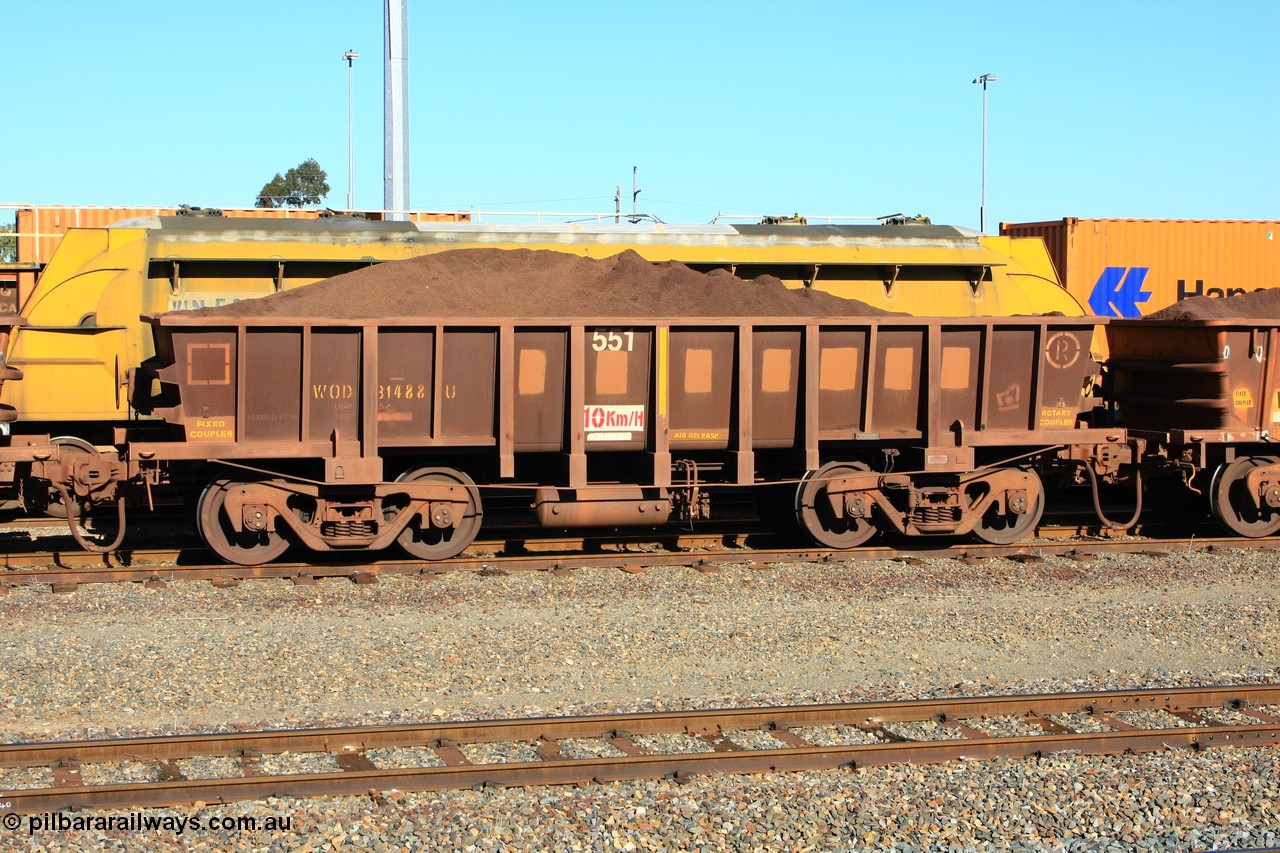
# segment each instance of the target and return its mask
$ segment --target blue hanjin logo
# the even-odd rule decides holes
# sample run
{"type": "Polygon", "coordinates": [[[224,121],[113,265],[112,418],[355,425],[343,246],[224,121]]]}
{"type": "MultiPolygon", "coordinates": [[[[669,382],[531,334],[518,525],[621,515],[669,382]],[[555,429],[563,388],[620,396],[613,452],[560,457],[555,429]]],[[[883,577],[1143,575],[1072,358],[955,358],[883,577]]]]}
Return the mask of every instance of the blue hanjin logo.
{"type": "Polygon", "coordinates": [[[1136,318],[1142,316],[1137,304],[1147,302],[1152,294],[1141,289],[1150,268],[1107,267],[1103,271],[1091,292],[1088,302],[1091,309],[1097,316],[1115,316],[1129,318],[1136,318]]]}

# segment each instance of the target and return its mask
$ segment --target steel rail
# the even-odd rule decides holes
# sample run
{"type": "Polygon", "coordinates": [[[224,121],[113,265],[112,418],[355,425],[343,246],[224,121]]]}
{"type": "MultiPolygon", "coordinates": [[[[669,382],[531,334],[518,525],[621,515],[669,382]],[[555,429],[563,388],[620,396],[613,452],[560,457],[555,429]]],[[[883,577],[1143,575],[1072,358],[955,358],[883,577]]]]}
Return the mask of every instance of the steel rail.
{"type": "Polygon", "coordinates": [[[276,796],[366,795],[390,791],[423,791],[482,786],[574,784],[697,774],[752,773],[1012,757],[1041,757],[1058,753],[1102,754],[1166,749],[1280,745],[1280,717],[1257,710],[1256,706],[1280,703],[1280,684],[1249,685],[924,700],[456,722],[333,729],[286,730],[0,746],[0,767],[54,767],[53,786],[0,792],[0,812],[28,813],[75,808],[116,808],[233,801],[276,796]],[[161,782],[83,785],[78,767],[85,763],[130,760],[156,765],[161,782]],[[342,771],[283,775],[264,775],[256,763],[263,754],[329,753],[342,771]],[[541,760],[475,764],[461,752],[461,745],[505,742],[532,744],[541,760]],[[434,750],[444,766],[380,768],[367,756],[368,749],[420,745],[434,750]],[[187,779],[173,762],[186,757],[238,756],[244,776],[215,779],[187,779]],[[798,727],[848,725],[879,737],[876,743],[817,745],[794,733],[798,727]],[[1042,728],[1039,735],[990,736],[963,721],[1002,716],[1019,717],[1042,728]],[[884,730],[887,723],[938,720],[960,736],[944,740],[912,740],[884,730]],[[702,751],[667,754],[647,751],[634,737],[674,733],[689,735],[706,745],[702,751]],[[1143,728],[1115,719],[1114,713],[1158,709],[1192,722],[1189,727],[1143,728]],[[620,754],[579,759],[565,757],[558,744],[570,738],[602,739],[620,754]],[[780,745],[775,749],[745,749],[730,738],[737,729],[767,731],[780,745]],[[1050,715],[1090,714],[1107,731],[1074,731],[1050,719],[1050,715]],[[1256,723],[1230,725],[1198,716],[1202,711],[1230,707],[1256,723]]]}
{"type": "MultiPolygon", "coordinates": [[[[758,548],[717,544],[705,533],[686,538],[654,537],[654,542],[689,550],[643,551],[626,548],[564,552],[532,550],[527,553],[502,553],[510,543],[489,543],[497,552],[490,556],[464,556],[431,562],[395,557],[376,559],[363,555],[312,562],[281,561],[255,566],[197,562],[184,565],[179,560],[209,558],[202,550],[133,550],[121,555],[91,554],[79,551],[0,556],[0,565],[11,566],[0,571],[0,593],[6,588],[34,584],[52,584],[61,592],[83,583],[132,582],[164,583],[181,580],[204,580],[229,583],[253,579],[274,578],[306,583],[325,577],[346,577],[358,582],[373,582],[381,574],[404,574],[431,577],[452,571],[494,572],[553,571],[598,567],[620,567],[635,571],[664,566],[683,566],[711,570],[721,566],[791,562],[834,564],[879,560],[955,559],[972,562],[1001,557],[1029,563],[1051,557],[1085,560],[1104,554],[1138,554],[1154,556],[1193,552],[1206,553],[1235,549],[1280,550],[1280,537],[1249,539],[1229,537],[1166,539],[1131,539],[1053,540],[1000,545],[962,542],[914,543],[905,547],[874,546],[843,550],[816,548],[758,548]],[[31,568],[32,563],[48,567],[31,568]]],[[[562,540],[561,545],[581,545],[584,539],[562,540]]]]}

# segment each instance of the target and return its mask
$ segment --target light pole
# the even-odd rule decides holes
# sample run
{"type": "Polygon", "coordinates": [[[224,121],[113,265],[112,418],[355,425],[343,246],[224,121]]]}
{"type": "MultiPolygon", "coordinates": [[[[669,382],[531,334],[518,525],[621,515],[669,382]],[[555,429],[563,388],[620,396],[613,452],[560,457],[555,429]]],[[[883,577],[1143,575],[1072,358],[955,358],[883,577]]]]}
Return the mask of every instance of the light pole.
{"type": "Polygon", "coordinates": [[[987,143],[987,85],[998,80],[994,74],[984,74],[972,81],[973,84],[982,84],[982,161],[981,184],[980,233],[985,233],[986,169],[987,157],[986,153],[987,143]]]}
{"type": "Polygon", "coordinates": [[[359,57],[359,53],[352,48],[343,54],[343,59],[348,62],[349,72],[349,184],[347,200],[347,208],[349,212],[354,209],[353,197],[354,183],[354,135],[353,112],[353,61],[359,57]]]}

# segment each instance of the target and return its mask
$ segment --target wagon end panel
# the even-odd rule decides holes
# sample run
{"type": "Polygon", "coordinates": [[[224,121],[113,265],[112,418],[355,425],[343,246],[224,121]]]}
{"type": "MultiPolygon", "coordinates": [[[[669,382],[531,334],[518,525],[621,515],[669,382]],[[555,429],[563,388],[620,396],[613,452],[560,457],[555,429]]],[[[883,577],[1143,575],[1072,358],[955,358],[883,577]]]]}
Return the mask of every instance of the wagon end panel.
{"type": "Polygon", "coordinates": [[[192,322],[168,322],[162,317],[151,319],[157,354],[136,371],[132,395],[140,411],[150,412],[178,428],[182,438],[190,444],[224,444],[215,452],[248,458],[297,456],[323,445],[336,454],[339,441],[348,454],[369,428],[362,422],[366,394],[364,334],[360,327],[318,326],[302,321],[265,324],[232,320],[209,325],[192,322]]]}
{"type": "Polygon", "coordinates": [[[1040,335],[1041,345],[1036,362],[1038,373],[1038,407],[1035,413],[1035,428],[1043,432],[1075,429],[1080,426],[1080,417],[1091,410],[1096,402],[1095,391],[1099,380],[1100,368],[1090,352],[1096,323],[1073,319],[1046,321],[1040,335]]]}
{"type": "Polygon", "coordinates": [[[1275,365],[1280,320],[1215,320],[1159,321],[1112,321],[1108,328],[1110,352],[1107,365],[1110,381],[1108,395],[1124,425],[1143,429],[1212,430],[1226,433],[1267,432],[1280,426],[1280,376],[1275,365]]]}
{"type": "Polygon", "coordinates": [[[237,438],[237,380],[239,360],[239,335],[236,327],[205,328],[167,325],[152,322],[157,355],[137,371],[133,392],[136,407],[181,428],[187,441],[210,442],[231,442],[237,438]]]}
{"type": "Polygon", "coordinates": [[[973,324],[947,325],[940,328],[936,372],[937,394],[931,400],[937,408],[931,431],[933,444],[958,443],[1019,445],[1031,442],[1059,443],[1052,434],[1079,429],[1082,417],[1095,407],[1094,391],[1099,369],[1090,352],[1096,321],[1073,318],[988,318],[973,324]]]}

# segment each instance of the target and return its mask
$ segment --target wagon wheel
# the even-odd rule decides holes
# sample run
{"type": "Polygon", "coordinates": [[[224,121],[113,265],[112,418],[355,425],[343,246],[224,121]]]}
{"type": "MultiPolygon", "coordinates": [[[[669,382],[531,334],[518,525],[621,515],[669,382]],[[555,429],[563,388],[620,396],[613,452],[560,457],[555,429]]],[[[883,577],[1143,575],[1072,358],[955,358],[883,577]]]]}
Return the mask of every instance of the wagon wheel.
{"type": "Polygon", "coordinates": [[[870,469],[862,463],[833,461],[806,475],[797,488],[794,501],[795,518],[803,531],[817,544],[839,549],[853,548],[867,541],[877,532],[877,528],[866,515],[855,517],[847,515],[837,517],[827,497],[827,485],[830,480],[861,474],[870,469]]]}
{"type": "Polygon", "coordinates": [[[422,524],[421,516],[416,516],[396,538],[401,547],[414,558],[432,561],[447,559],[460,554],[473,542],[481,526],[482,514],[480,497],[474,481],[464,473],[450,468],[420,468],[407,471],[397,478],[397,482],[428,482],[451,486],[463,486],[468,502],[458,518],[451,518],[446,515],[440,515],[441,526],[422,524]]]}
{"type": "Polygon", "coordinates": [[[1040,522],[1044,509],[1044,490],[1038,475],[1031,471],[1025,471],[1029,478],[1027,483],[1026,508],[1022,513],[1008,512],[1001,513],[998,505],[992,505],[974,527],[973,532],[976,537],[991,544],[1002,545],[1013,544],[1029,536],[1040,522]]]}
{"type": "Polygon", "coordinates": [[[1215,518],[1228,530],[1245,537],[1256,538],[1272,534],[1280,529],[1280,512],[1266,506],[1257,507],[1246,490],[1245,477],[1253,468],[1277,463],[1275,457],[1241,457],[1230,463],[1225,463],[1215,471],[1210,489],[1210,505],[1215,518]]]}
{"type": "Polygon", "coordinates": [[[254,531],[245,529],[238,533],[234,530],[224,509],[227,494],[245,484],[226,477],[212,479],[201,495],[196,508],[197,525],[200,535],[208,547],[225,560],[242,565],[259,565],[278,558],[286,551],[291,543],[277,530],[254,531]]]}

